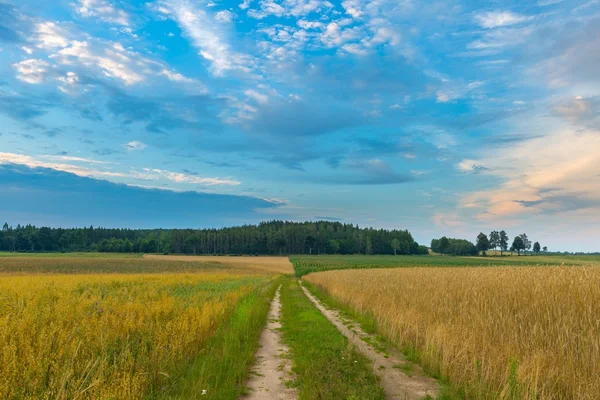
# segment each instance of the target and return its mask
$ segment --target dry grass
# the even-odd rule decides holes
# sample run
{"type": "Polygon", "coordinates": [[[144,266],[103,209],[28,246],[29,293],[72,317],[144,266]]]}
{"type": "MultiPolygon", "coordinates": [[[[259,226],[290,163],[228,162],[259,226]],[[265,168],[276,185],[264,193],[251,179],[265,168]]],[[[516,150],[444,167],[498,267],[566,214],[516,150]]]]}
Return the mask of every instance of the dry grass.
{"type": "Polygon", "coordinates": [[[249,256],[188,256],[156,255],[144,255],[144,259],[153,260],[183,261],[209,263],[233,266],[233,267],[280,274],[294,274],[293,266],[287,257],[249,256]]]}
{"type": "Polygon", "coordinates": [[[221,272],[209,274],[104,274],[0,276],[0,398],[5,399],[37,399],[41,398],[64,399],[139,399],[166,390],[184,367],[197,357],[218,326],[242,298],[271,278],[221,272]]]}
{"type": "Polygon", "coordinates": [[[357,312],[372,315],[383,333],[404,348],[416,348],[416,355],[428,370],[446,378],[467,390],[466,398],[549,399],[597,399],[600,390],[600,266],[580,267],[530,267],[427,268],[331,271],[308,275],[304,279],[321,287],[335,298],[347,304],[357,312]]]}

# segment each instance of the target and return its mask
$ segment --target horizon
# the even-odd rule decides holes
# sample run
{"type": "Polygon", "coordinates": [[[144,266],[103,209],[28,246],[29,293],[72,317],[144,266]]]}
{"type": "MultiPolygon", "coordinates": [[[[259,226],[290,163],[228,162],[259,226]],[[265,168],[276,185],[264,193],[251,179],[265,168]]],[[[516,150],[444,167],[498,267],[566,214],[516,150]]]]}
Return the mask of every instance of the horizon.
{"type": "Polygon", "coordinates": [[[245,0],[241,1],[131,0],[0,1],[0,217],[15,227],[19,223],[54,227],[116,225],[135,229],[149,226],[207,228],[253,224],[274,219],[300,222],[319,219],[382,229],[407,229],[421,245],[444,235],[474,242],[478,233],[505,230],[512,237],[523,232],[552,251],[597,252],[600,237],[600,4],[587,0],[501,1],[496,3],[443,0],[423,5],[408,1],[245,0]]]}

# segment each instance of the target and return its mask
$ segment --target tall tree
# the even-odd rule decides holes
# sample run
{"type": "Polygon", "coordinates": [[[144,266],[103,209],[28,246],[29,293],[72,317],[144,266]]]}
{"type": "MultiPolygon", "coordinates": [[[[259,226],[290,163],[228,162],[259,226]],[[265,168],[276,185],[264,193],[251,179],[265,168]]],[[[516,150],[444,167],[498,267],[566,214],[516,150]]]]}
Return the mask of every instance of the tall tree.
{"type": "Polygon", "coordinates": [[[543,252],[546,253],[548,250],[547,246],[544,246],[543,248],[543,252]]]}
{"type": "Polygon", "coordinates": [[[446,254],[447,251],[450,243],[449,244],[449,239],[445,236],[444,236],[440,239],[439,244],[439,250],[442,254],[446,254]]]}
{"type": "Polygon", "coordinates": [[[508,248],[509,238],[505,231],[503,230],[502,230],[499,235],[499,246],[501,250],[501,256],[503,255],[503,251],[506,251],[508,248]]]}
{"type": "Polygon", "coordinates": [[[481,232],[477,237],[476,244],[477,251],[482,253],[482,255],[486,256],[486,251],[489,250],[490,246],[490,242],[488,238],[485,234],[481,232]]]}
{"type": "Polygon", "coordinates": [[[493,231],[490,233],[489,240],[490,248],[495,250],[499,247],[500,243],[500,235],[498,231],[493,231]]]}
{"type": "Polygon", "coordinates": [[[533,250],[536,254],[540,254],[539,253],[541,249],[541,247],[539,243],[539,242],[536,241],[533,246],[533,250]]]}
{"type": "Polygon", "coordinates": [[[314,236],[310,235],[307,235],[305,239],[306,246],[309,248],[309,254],[312,254],[312,250],[317,240],[314,236]]]}
{"type": "Polygon", "coordinates": [[[530,241],[525,233],[524,233],[519,236],[522,238],[524,246],[523,250],[525,251],[526,249],[527,251],[532,248],[530,247],[532,246],[531,241],[530,241]]]}
{"type": "Polygon", "coordinates": [[[512,248],[513,249],[517,251],[519,256],[520,256],[520,252],[525,249],[525,243],[523,239],[522,235],[518,235],[520,236],[516,236],[513,241],[512,248]]]}
{"type": "Polygon", "coordinates": [[[396,238],[394,238],[391,242],[391,246],[394,252],[394,255],[397,255],[397,251],[400,246],[400,241],[396,238]]]}

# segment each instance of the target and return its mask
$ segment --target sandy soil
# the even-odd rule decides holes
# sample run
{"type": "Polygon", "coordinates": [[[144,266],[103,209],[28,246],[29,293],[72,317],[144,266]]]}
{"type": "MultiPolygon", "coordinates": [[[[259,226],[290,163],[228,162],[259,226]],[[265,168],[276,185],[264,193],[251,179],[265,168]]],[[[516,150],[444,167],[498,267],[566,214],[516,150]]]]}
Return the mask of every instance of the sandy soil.
{"type": "Polygon", "coordinates": [[[374,371],[381,379],[382,386],[386,394],[386,399],[421,399],[427,395],[436,398],[440,388],[436,381],[425,376],[420,368],[416,365],[412,365],[412,373],[410,377],[394,366],[407,364],[409,362],[398,352],[389,354],[387,358],[362,339],[369,338],[374,341],[374,336],[364,332],[358,324],[342,319],[337,311],[326,309],[317,298],[310,293],[306,288],[302,287],[305,294],[325,316],[329,321],[337,327],[344,336],[372,361],[374,371]]]}
{"type": "Polygon", "coordinates": [[[282,400],[292,400],[296,399],[296,393],[294,389],[286,387],[285,380],[291,380],[292,376],[289,360],[281,355],[288,353],[289,349],[282,343],[279,329],[281,328],[280,319],[280,311],[281,307],[280,298],[280,288],[278,288],[270,307],[267,326],[261,334],[260,343],[260,348],[256,354],[257,362],[253,370],[254,376],[246,383],[250,391],[249,395],[242,397],[243,400],[261,400],[265,399],[282,400]]]}
{"type": "Polygon", "coordinates": [[[158,259],[197,262],[204,262],[228,265],[233,267],[268,272],[284,274],[294,274],[293,266],[287,257],[270,256],[208,256],[166,255],[160,255],[146,254],[143,258],[150,259],[158,259]]]}

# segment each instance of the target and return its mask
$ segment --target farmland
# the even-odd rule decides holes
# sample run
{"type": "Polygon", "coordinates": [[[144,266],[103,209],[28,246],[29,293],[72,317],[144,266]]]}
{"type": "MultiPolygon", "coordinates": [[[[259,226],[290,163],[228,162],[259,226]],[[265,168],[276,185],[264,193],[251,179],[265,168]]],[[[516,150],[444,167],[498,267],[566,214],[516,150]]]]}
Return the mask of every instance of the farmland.
{"type": "Polygon", "coordinates": [[[600,264],[600,256],[565,256],[559,255],[543,256],[468,257],[433,255],[426,256],[406,255],[391,256],[385,255],[321,255],[317,256],[301,255],[289,257],[296,271],[296,275],[300,276],[314,272],[342,269],[390,268],[422,266],[435,267],[452,267],[510,265],[532,266],[547,265],[579,265],[600,264]]]}
{"type": "Polygon", "coordinates": [[[0,351],[0,398],[24,399],[29,398],[81,399],[104,398],[194,398],[204,390],[213,392],[212,398],[235,398],[242,392],[244,381],[253,362],[258,339],[275,286],[277,275],[212,263],[154,260],[131,257],[79,256],[74,257],[34,256],[0,257],[0,339],[3,345],[0,351]]]}
{"type": "Polygon", "coordinates": [[[578,266],[574,267],[541,267],[421,268],[330,271],[308,275],[304,277],[326,295],[347,306],[355,313],[373,321],[376,329],[432,374],[454,385],[468,398],[528,398],[593,399],[600,393],[600,381],[597,374],[600,360],[600,311],[596,306],[600,301],[600,266],[578,266]]]}

